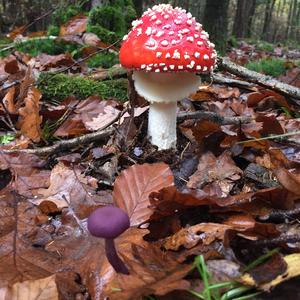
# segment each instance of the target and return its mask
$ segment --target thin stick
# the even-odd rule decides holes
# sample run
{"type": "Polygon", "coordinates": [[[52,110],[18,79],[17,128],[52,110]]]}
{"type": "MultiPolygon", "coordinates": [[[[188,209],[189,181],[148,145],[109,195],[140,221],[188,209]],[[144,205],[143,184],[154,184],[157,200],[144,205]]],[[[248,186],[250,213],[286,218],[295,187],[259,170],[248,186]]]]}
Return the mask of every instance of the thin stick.
{"type": "Polygon", "coordinates": [[[213,112],[201,111],[195,111],[197,112],[180,113],[177,117],[177,121],[181,122],[185,120],[193,119],[200,120],[208,120],[221,125],[238,125],[248,123],[249,123],[254,119],[251,117],[246,116],[238,117],[224,117],[218,114],[213,112]]]}
{"type": "Polygon", "coordinates": [[[114,128],[107,128],[109,129],[99,131],[92,133],[87,134],[82,136],[67,140],[63,140],[54,144],[54,145],[46,147],[43,147],[35,149],[20,149],[4,150],[0,150],[0,154],[19,153],[23,153],[39,155],[47,155],[55,153],[64,150],[70,149],[74,147],[105,139],[115,132],[114,128]]]}

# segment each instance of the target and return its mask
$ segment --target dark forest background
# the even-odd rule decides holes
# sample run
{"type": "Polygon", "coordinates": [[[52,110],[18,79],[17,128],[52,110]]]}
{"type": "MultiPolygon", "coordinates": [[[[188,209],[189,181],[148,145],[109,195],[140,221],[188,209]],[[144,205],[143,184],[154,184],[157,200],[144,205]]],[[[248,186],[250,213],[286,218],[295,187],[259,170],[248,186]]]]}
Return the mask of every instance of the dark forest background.
{"type": "Polygon", "coordinates": [[[106,5],[120,5],[121,1],[125,5],[133,5],[138,16],[147,8],[159,3],[170,3],[176,6],[180,6],[192,12],[196,19],[203,23],[204,27],[210,34],[211,40],[215,41],[219,50],[223,51],[226,46],[226,42],[234,42],[235,39],[249,39],[266,41],[274,44],[279,43],[299,44],[300,36],[300,0],[174,0],[170,1],[136,0],[131,1],[125,0],[92,0],[86,1],[82,0],[78,1],[73,0],[65,1],[56,0],[52,1],[22,0],[1,0],[0,5],[0,30],[3,35],[16,27],[27,23],[29,31],[33,31],[47,30],[48,26],[53,23],[53,19],[65,16],[72,14],[72,10],[80,9],[86,12],[97,6],[106,5]]]}

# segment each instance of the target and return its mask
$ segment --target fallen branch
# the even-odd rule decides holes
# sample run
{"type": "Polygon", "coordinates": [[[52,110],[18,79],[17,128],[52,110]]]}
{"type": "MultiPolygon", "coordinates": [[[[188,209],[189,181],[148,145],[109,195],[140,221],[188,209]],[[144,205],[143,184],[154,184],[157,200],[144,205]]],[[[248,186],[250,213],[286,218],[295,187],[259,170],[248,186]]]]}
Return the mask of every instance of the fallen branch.
{"type": "Polygon", "coordinates": [[[236,117],[224,117],[218,114],[213,112],[201,111],[195,111],[197,112],[179,113],[177,117],[177,121],[181,122],[187,120],[193,119],[200,120],[207,120],[211,121],[220,125],[238,125],[242,124],[249,123],[254,120],[253,119],[253,118],[248,116],[236,117]]]}
{"type": "Polygon", "coordinates": [[[287,96],[300,100],[300,89],[296,87],[287,84],[279,81],[269,76],[264,75],[248,69],[234,63],[227,58],[219,57],[218,61],[220,68],[233,74],[264,87],[275,91],[287,96]]]}
{"type": "Polygon", "coordinates": [[[219,73],[213,73],[212,75],[213,83],[223,84],[235,86],[242,88],[246,88],[247,89],[255,87],[255,85],[254,83],[250,83],[246,81],[239,80],[227,77],[224,76],[219,73]]]}
{"type": "Polygon", "coordinates": [[[70,149],[74,147],[105,139],[106,138],[110,136],[115,131],[114,128],[110,127],[110,128],[92,133],[87,134],[82,136],[67,140],[63,140],[58,142],[51,146],[43,147],[35,149],[26,149],[0,150],[0,154],[2,153],[6,154],[11,153],[23,153],[39,155],[47,155],[55,153],[64,150],[70,149]]]}

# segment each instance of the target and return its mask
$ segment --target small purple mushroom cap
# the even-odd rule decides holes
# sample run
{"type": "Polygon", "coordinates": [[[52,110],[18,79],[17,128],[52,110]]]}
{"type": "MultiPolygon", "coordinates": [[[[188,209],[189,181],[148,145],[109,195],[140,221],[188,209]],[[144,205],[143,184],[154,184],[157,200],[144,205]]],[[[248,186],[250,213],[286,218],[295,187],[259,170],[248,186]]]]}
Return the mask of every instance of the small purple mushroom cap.
{"type": "Polygon", "coordinates": [[[87,226],[90,234],[99,238],[105,238],[105,252],[108,260],[115,270],[116,272],[128,275],[129,271],[125,264],[119,257],[115,247],[114,240],[117,237],[125,231],[130,227],[130,220],[128,216],[122,209],[116,207],[108,206],[107,207],[99,208],[94,211],[88,218],[87,222],[87,226]]]}
{"type": "Polygon", "coordinates": [[[99,208],[94,211],[88,218],[87,224],[89,232],[94,236],[107,239],[113,239],[117,237],[125,231],[130,227],[130,221],[128,215],[121,209],[116,207],[108,206],[107,207],[99,208]]]}

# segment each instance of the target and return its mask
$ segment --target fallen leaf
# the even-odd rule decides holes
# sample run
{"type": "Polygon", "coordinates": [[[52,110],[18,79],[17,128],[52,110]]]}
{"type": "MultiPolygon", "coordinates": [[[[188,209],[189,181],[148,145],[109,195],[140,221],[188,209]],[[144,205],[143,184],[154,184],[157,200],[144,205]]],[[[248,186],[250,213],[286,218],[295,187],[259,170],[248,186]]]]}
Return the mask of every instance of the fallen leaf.
{"type": "Polygon", "coordinates": [[[181,264],[177,262],[175,255],[170,252],[166,255],[166,253],[160,249],[159,245],[143,241],[142,237],[147,231],[135,228],[132,228],[124,233],[120,239],[117,246],[118,250],[129,269],[130,275],[128,276],[111,272],[111,266],[108,267],[103,265],[100,277],[105,279],[103,293],[101,299],[108,297],[112,300],[122,299],[123,300],[139,300],[141,297],[153,294],[158,295],[163,295],[175,289],[182,289],[184,290],[189,288],[189,282],[183,279],[194,266],[191,264],[181,264]]]}
{"type": "Polygon", "coordinates": [[[192,132],[195,138],[198,142],[201,142],[203,139],[204,138],[209,135],[216,132],[221,131],[221,129],[220,125],[217,124],[207,120],[203,120],[198,122],[197,123],[193,128],[192,126],[192,132]]]}
{"type": "Polygon", "coordinates": [[[284,259],[283,258],[279,253],[275,253],[266,262],[257,266],[249,271],[249,273],[254,280],[255,280],[256,284],[260,285],[271,281],[276,278],[276,277],[285,273],[287,269],[287,265],[284,259]]]}
{"type": "Polygon", "coordinates": [[[261,284],[257,284],[253,277],[248,273],[245,274],[238,280],[245,285],[254,286],[260,289],[267,291],[283,282],[292,278],[300,275],[300,253],[295,253],[297,254],[292,254],[288,255],[283,258],[286,265],[287,265],[287,269],[284,273],[284,274],[279,275],[274,279],[270,282],[261,284]]]}
{"type": "Polygon", "coordinates": [[[12,287],[9,287],[0,289],[0,299],[3,300],[9,299],[12,300],[59,300],[59,296],[55,281],[55,275],[54,275],[38,280],[33,280],[15,283],[12,287]]]}
{"type": "Polygon", "coordinates": [[[70,35],[79,34],[85,32],[86,30],[88,19],[88,17],[84,15],[78,15],[73,17],[67,22],[67,23],[61,26],[60,30],[60,34],[61,36],[66,35],[70,35]]]}
{"type": "MultiPolygon", "coordinates": [[[[16,108],[14,103],[15,91],[15,87],[13,87],[9,89],[5,95],[2,101],[5,106],[5,107],[10,114],[15,114],[16,112],[16,108]]],[[[1,110],[5,110],[4,109],[1,104],[0,108],[1,110]]]]}
{"type": "Polygon", "coordinates": [[[85,177],[78,168],[74,167],[72,168],[68,167],[60,161],[52,170],[50,178],[50,186],[46,189],[38,189],[36,197],[30,200],[35,204],[38,205],[45,201],[49,201],[54,203],[60,211],[62,208],[70,206],[74,211],[78,218],[82,219],[88,216],[95,207],[112,203],[111,193],[105,190],[97,192],[96,191],[97,186],[94,186],[92,178],[85,177]]]}
{"type": "Polygon", "coordinates": [[[201,189],[210,184],[210,186],[216,185],[220,188],[222,196],[227,196],[231,190],[233,186],[233,182],[240,179],[242,172],[235,164],[231,157],[229,152],[225,151],[217,158],[210,152],[203,154],[200,159],[197,170],[190,178],[187,184],[187,187],[192,188],[196,188],[201,189]]]}
{"type": "Polygon", "coordinates": [[[167,250],[178,251],[181,246],[185,247],[183,248],[189,249],[195,246],[200,242],[207,246],[216,240],[224,240],[227,230],[232,229],[232,227],[228,225],[223,224],[211,223],[202,223],[196,225],[181,229],[181,230],[170,237],[166,238],[162,243],[162,246],[167,250]]]}
{"type": "Polygon", "coordinates": [[[29,138],[34,142],[39,142],[42,134],[40,126],[42,122],[42,119],[39,113],[40,105],[39,101],[42,96],[40,92],[37,88],[33,87],[29,89],[27,96],[24,101],[25,106],[19,109],[19,113],[20,117],[18,121],[18,126],[20,127],[21,133],[25,136],[29,138]]]}
{"type": "Polygon", "coordinates": [[[299,196],[300,194],[300,174],[294,174],[285,169],[281,167],[282,168],[277,168],[273,170],[274,173],[280,183],[289,191],[299,196]]]}
{"type": "Polygon", "coordinates": [[[173,174],[168,165],[164,163],[152,164],[134,165],[125,170],[116,178],[114,186],[113,195],[114,201],[118,207],[126,211],[130,217],[131,225],[135,226],[147,221],[153,211],[149,207],[150,205],[149,196],[153,191],[158,191],[164,187],[171,186],[174,184],[174,179],[173,174]]]}

